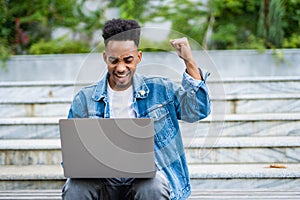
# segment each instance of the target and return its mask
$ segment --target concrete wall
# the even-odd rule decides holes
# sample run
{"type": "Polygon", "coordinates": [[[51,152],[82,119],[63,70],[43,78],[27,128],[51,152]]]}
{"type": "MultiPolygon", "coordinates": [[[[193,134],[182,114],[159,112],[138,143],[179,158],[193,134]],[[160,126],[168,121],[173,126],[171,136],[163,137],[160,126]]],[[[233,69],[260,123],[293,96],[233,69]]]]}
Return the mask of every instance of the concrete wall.
{"type": "MultiPolygon", "coordinates": [[[[0,69],[0,81],[56,81],[60,80],[71,81],[96,81],[103,75],[106,70],[106,66],[102,59],[102,54],[91,53],[89,54],[45,55],[35,56],[31,55],[25,56],[13,56],[7,63],[7,70],[0,69]]],[[[215,79],[222,78],[252,77],[267,76],[300,76],[300,49],[288,49],[281,50],[284,58],[284,62],[276,63],[272,51],[267,51],[263,53],[259,53],[254,50],[241,50],[219,51],[194,51],[194,55],[199,66],[211,73],[211,78],[215,79]]],[[[143,59],[138,68],[138,72],[149,75],[160,75],[169,77],[173,79],[180,78],[184,68],[183,62],[177,56],[175,52],[168,52],[154,53],[144,52],[143,59]]]]}

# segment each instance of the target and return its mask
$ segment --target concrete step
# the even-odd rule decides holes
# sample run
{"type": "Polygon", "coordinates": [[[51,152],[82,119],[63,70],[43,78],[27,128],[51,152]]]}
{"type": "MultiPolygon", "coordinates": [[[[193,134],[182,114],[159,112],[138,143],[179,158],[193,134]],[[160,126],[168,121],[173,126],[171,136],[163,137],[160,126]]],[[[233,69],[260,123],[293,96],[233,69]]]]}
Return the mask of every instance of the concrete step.
{"type": "Polygon", "coordinates": [[[300,113],[263,113],[259,114],[258,113],[254,114],[247,114],[219,115],[213,114],[199,122],[193,123],[181,123],[182,132],[185,137],[221,137],[219,136],[228,137],[236,137],[275,136],[300,136],[300,113]]]}
{"type": "Polygon", "coordinates": [[[294,199],[299,199],[300,193],[300,188],[296,189],[245,189],[241,190],[235,189],[198,189],[192,190],[192,194],[189,199],[190,200],[194,199],[194,200],[198,199],[199,200],[207,200],[234,199],[242,199],[269,200],[267,199],[273,200],[294,199]]]}
{"type": "MultiPolygon", "coordinates": [[[[224,190],[216,189],[199,189],[197,190],[192,190],[192,195],[188,198],[189,200],[196,199],[208,199],[212,200],[223,199],[250,199],[263,200],[270,199],[274,200],[291,199],[299,199],[300,189],[284,189],[286,190],[280,189],[249,189],[245,190],[231,189],[222,189],[224,190]]],[[[0,193],[0,199],[3,200],[47,200],[45,199],[52,200],[62,200],[61,194],[61,190],[2,190],[0,193]]]]}
{"type": "Polygon", "coordinates": [[[300,77],[296,76],[271,76],[267,77],[259,76],[254,77],[235,77],[223,78],[222,80],[218,80],[208,79],[207,84],[211,94],[224,94],[228,95],[233,94],[272,94],[277,93],[275,94],[282,93],[298,93],[300,87],[299,80],[300,82],[300,77]]]}
{"type": "MultiPolygon", "coordinates": [[[[181,122],[182,132],[185,137],[217,137],[222,135],[226,137],[237,136],[300,136],[300,113],[280,113],[274,114],[270,113],[268,114],[250,114],[218,115],[213,114],[205,119],[195,123],[189,123],[181,122]]],[[[49,117],[41,118],[29,117],[27,118],[0,118],[0,139],[23,139],[36,138],[59,138],[58,123],[59,119],[64,117],[49,117]]]]}
{"type": "Polygon", "coordinates": [[[0,190],[36,189],[61,189],[65,181],[63,174],[63,168],[59,165],[38,165],[16,166],[12,165],[10,166],[0,166],[0,190]]]}
{"type": "Polygon", "coordinates": [[[0,165],[15,165],[19,166],[24,165],[58,165],[62,162],[61,145],[60,139],[17,139],[13,140],[0,140],[0,165]]]}
{"type": "Polygon", "coordinates": [[[231,114],[245,114],[250,113],[248,114],[254,113],[252,114],[259,113],[300,113],[300,94],[284,93],[274,93],[272,94],[238,94],[234,95],[234,94],[222,96],[211,96],[212,108],[212,112],[216,114],[222,114],[220,113],[231,114]]]}
{"type": "Polygon", "coordinates": [[[3,99],[22,100],[26,101],[28,98],[31,99],[34,97],[35,99],[56,98],[66,98],[71,99],[77,92],[81,88],[92,83],[88,82],[84,82],[64,81],[26,81],[22,82],[21,80],[17,82],[0,82],[0,95],[3,99]]]}
{"type": "MultiPolygon", "coordinates": [[[[212,112],[216,114],[236,114],[259,113],[300,113],[300,94],[244,94],[239,95],[213,96],[211,97],[212,107],[212,112]]],[[[70,106],[71,102],[71,98],[55,98],[51,97],[47,98],[36,98],[35,96],[25,99],[0,99],[0,112],[1,116],[10,117],[47,117],[60,116],[64,117],[67,116],[70,106]]]]}
{"type": "Polygon", "coordinates": [[[267,164],[221,164],[217,165],[213,164],[203,164],[189,165],[190,172],[193,189],[251,189],[258,188],[263,189],[267,188],[278,189],[292,189],[299,188],[300,182],[300,164],[292,164],[280,163],[287,168],[272,168],[267,164]]]}
{"type": "Polygon", "coordinates": [[[31,118],[27,117],[29,118],[0,118],[0,139],[15,139],[36,138],[34,139],[41,138],[59,138],[59,131],[58,122],[60,118],[56,117],[40,118],[31,118]]]}
{"type": "MultiPolygon", "coordinates": [[[[257,52],[257,50],[225,50],[193,51],[196,62],[205,69],[208,69],[212,74],[211,78],[219,75],[223,77],[266,76],[291,76],[300,75],[298,64],[300,62],[299,55],[299,49],[285,49],[280,51],[284,57],[284,62],[277,62],[274,59],[274,50],[267,50],[263,53],[257,52]]],[[[88,54],[40,55],[30,55],[12,56],[7,62],[7,70],[0,69],[0,80],[15,80],[19,81],[36,80],[73,80],[78,78],[78,73],[85,78],[95,79],[106,69],[106,65],[103,60],[101,54],[93,52],[88,54]]],[[[172,78],[174,75],[176,78],[180,77],[184,69],[184,65],[178,57],[175,52],[144,52],[143,58],[137,70],[147,74],[162,74],[172,78]]]]}
{"type": "MultiPolygon", "coordinates": [[[[300,189],[251,189],[240,190],[234,189],[200,189],[196,190],[192,190],[192,195],[188,198],[190,200],[195,199],[193,200],[200,199],[198,200],[207,199],[213,200],[226,199],[250,199],[263,200],[270,199],[274,200],[291,199],[299,199],[300,189]]],[[[61,190],[2,190],[0,193],[0,200],[14,199],[15,200],[62,200],[61,194],[61,190]]]]}
{"type": "Polygon", "coordinates": [[[300,137],[284,136],[279,137],[219,137],[215,138],[211,137],[203,138],[183,138],[187,159],[190,164],[204,163],[208,164],[237,163],[300,163],[300,137]]]}
{"type": "Polygon", "coordinates": [[[41,99],[35,99],[19,100],[21,99],[13,100],[0,100],[0,112],[1,116],[10,117],[66,117],[68,113],[71,103],[71,99],[53,98],[45,98],[41,99]]]}
{"type": "MultiPolygon", "coordinates": [[[[208,79],[207,83],[211,96],[229,95],[244,94],[286,94],[288,93],[297,94],[300,89],[300,77],[296,76],[295,77],[285,76],[281,77],[276,76],[272,77],[249,77],[229,78],[225,78],[222,80],[218,80],[208,79]]],[[[25,100],[32,97],[39,98],[72,98],[76,94],[78,90],[84,86],[92,84],[92,82],[80,81],[82,82],[68,81],[21,81],[11,82],[0,82],[0,96],[6,99],[16,99],[16,98],[25,100]]],[[[180,80],[176,83],[180,83],[180,80]]]]}
{"type": "MultiPolygon", "coordinates": [[[[299,163],[300,159],[298,155],[300,155],[300,137],[295,137],[291,136],[287,137],[230,137],[208,138],[183,138],[188,163],[193,164],[201,163],[203,164],[242,163],[299,163]]],[[[0,165],[47,165],[60,164],[62,160],[61,153],[61,144],[60,139],[16,139],[14,140],[0,140],[0,165]]]]}
{"type": "MultiPolygon", "coordinates": [[[[300,178],[300,164],[283,164],[287,167],[285,168],[270,168],[268,164],[233,164],[207,165],[203,164],[199,165],[189,165],[192,185],[192,189],[253,189],[257,188],[264,189],[290,189],[299,188],[300,178]]],[[[0,166],[0,190],[5,190],[52,189],[61,189],[61,188],[65,181],[62,168],[58,165],[31,165],[27,166],[0,166]]]]}
{"type": "Polygon", "coordinates": [[[0,191],[0,200],[47,200],[45,199],[52,200],[60,200],[62,199],[61,194],[61,190],[57,190],[59,189],[55,190],[4,190],[0,191]]]}

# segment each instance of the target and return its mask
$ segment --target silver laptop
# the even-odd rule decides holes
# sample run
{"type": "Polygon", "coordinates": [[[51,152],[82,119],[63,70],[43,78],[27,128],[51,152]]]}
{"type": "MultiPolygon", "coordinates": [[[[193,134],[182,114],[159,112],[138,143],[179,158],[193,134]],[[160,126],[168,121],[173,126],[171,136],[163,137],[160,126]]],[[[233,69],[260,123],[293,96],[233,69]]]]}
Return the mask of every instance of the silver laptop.
{"type": "Polygon", "coordinates": [[[116,119],[106,118],[78,118],[74,119],[62,119],[59,121],[60,135],[61,139],[64,176],[74,178],[110,178],[115,177],[126,178],[130,177],[137,178],[150,178],[154,176],[156,171],[154,159],[154,125],[153,120],[146,118],[120,118],[116,119]]]}

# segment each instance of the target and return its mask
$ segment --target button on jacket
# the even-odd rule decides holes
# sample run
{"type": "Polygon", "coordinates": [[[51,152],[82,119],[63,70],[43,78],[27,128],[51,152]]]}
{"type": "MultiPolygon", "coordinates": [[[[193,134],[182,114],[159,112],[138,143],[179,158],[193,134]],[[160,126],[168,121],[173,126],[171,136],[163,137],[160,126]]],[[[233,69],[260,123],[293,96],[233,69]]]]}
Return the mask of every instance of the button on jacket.
{"type": "MultiPolygon", "coordinates": [[[[169,182],[171,190],[170,196],[172,200],[178,200],[185,199],[191,194],[190,180],[187,163],[184,152],[184,148],[178,120],[182,120],[188,122],[195,122],[208,116],[210,112],[210,102],[205,81],[208,75],[206,72],[203,82],[192,79],[185,71],[183,75],[182,85],[178,85],[166,78],[158,77],[148,77],[135,74],[133,78],[133,103],[137,118],[152,118],[154,121],[154,126],[155,132],[154,139],[155,163],[158,169],[164,173],[169,182]]],[[[68,118],[110,118],[108,98],[107,95],[108,74],[95,85],[87,86],[80,90],[73,100],[69,113],[68,118]]]]}

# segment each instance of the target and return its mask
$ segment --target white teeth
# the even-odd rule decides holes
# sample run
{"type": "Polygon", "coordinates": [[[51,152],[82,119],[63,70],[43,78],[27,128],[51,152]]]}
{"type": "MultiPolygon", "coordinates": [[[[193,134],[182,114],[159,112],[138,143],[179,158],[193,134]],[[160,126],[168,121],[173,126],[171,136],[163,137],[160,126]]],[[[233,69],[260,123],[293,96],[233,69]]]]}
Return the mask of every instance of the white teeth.
{"type": "Polygon", "coordinates": [[[120,78],[123,78],[127,76],[129,74],[127,73],[121,74],[115,73],[116,76],[120,78]]]}
{"type": "Polygon", "coordinates": [[[118,77],[122,77],[120,78],[126,77],[126,74],[120,75],[121,74],[116,74],[118,77]]]}

